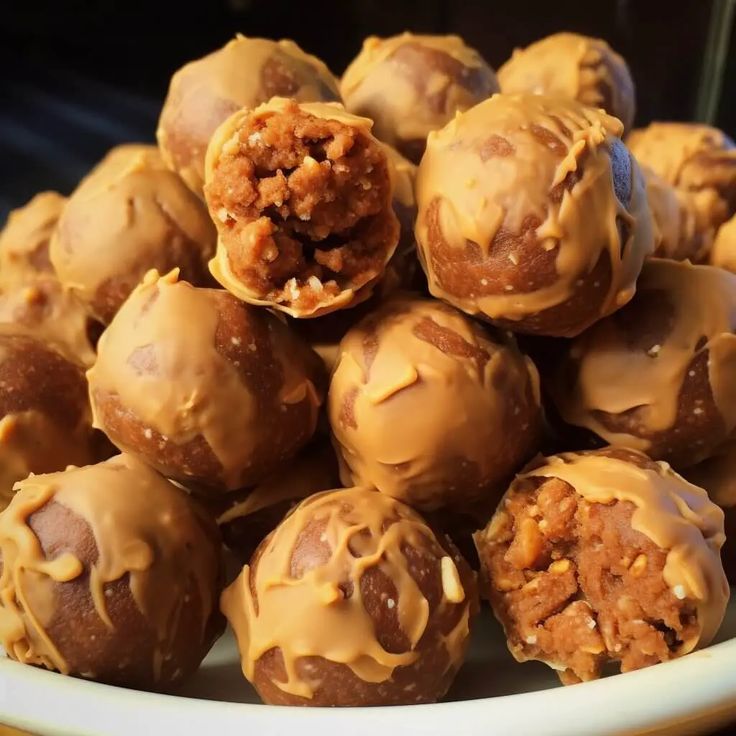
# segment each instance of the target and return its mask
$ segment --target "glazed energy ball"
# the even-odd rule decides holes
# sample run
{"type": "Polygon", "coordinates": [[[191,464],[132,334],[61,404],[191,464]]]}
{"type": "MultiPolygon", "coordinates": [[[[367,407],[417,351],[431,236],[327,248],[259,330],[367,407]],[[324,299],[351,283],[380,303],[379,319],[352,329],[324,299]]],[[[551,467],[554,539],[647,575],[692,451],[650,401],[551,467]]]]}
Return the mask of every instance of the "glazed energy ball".
{"type": "Polygon", "coordinates": [[[51,260],[58,276],[85,304],[93,316],[107,325],[127,297],[149,269],[156,268],[163,272],[178,266],[184,278],[198,284],[208,279],[206,263],[215,248],[215,230],[204,206],[191,192],[177,175],[167,169],[155,147],[139,145],[124,145],[112,149],[75,190],[63,212],[50,246],[51,260]]]}
{"type": "Polygon", "coordinates": [[[167,476],[193,489],[218,493],[255,484],[297,453],[313,435],[323,394],[323,367],[317,355],[279,320],[265,310],[253,309],[222,290],[198,289],[178,279],[175,272],[161,278],[153,271],[127,300],[98,343],[98,359],[88,375],[95,422],[120,449],[137,456],[167,476]]]}
{"type": "Polygon", "coordinates": [[[217,604],[221,583],[220,543],[216,528],[184,493],[143,464],[124,454],[100,464],[32,477],[17,484],[17,493],[0,519],[0,642],[11,659],[111,684],[144,689],[169,690],[196,670],[222,628],[217,604]]]}
{"type": "Polygon", "coordinates": [[[294,42],[287,40],[275,41],[257,38],[249,38],[239,35],[219,49],[182,67],[173,75],[159,121],[157,135],[159,147],[166,163],[181,176],[190,188],[201,196],[204,182],[204,165],[207,146],[217,127],[230,115],[243,107],[251,109],[275,96],[289,97],[301,101],[340,101],[338,82],[321,60],[306,53],[294,42]]]}
{"type": "Polygon", "coordinates": [[[341,91],[346,107],[350,112],[373,119],[375,135],[395,148],[413,162],[418,163],[424,151],[428,133],[444,126],[459,111],[464,111],[498,91],[498,84],[493,70],[475,49],[468,47],[459,36],[451,35],[415,35],[407,33],[384,39],[372,36],[365,40],[361,51],[348,67],[341,80],[341,91]]]}
{"type": "Polygon", "coordinates": [[[497,72],[502,92],[506,94],[523,93],[558,95],[574,99],[587,106],[603,109],[611,115],[620,119],[625,129],[630,130],[634,122],[635,106],[635,87],[628,67],[624,59],[603,40],[572,33],[557,33],[542,39],[523,49],[516,49],[511,57],[497,72]]]}
{"type": "Polygon", "coordinates": [[[532,363],[519,352],[512,340],[479,325],[451,307],[435,301],[403,296],[387,302],[350,330],[342,340],[329,391],[328,412],[335,442],[342,464],[343,483],[370,486],[415,507],[430,510],[446,506],[462,508],[493,493],[537,449],[541,420],[538,375],[532,363]]]}
{"type": "Polygon", "coordinates": [[[214,277],[233,294],[250,303],[268,306],[296,317],[312,317],[368,299],[397,247],[400,227],[392,205],[394,185],[392,160],[370,131],[371,121],[348,114],[340,106],[275,98],[252,111],[243,110],[232,115],[214,134],[207,152],[205,197],[219,232],[217,255],[209,265],[214,277]]]}
{"type": "Polygon", "coordinates": [[[497,95],[465,112],[429,138],[427,151],[418,169],[416,192],[418,211],[416,234],[420,254],[432,294],[464,310],[518,332],[554,336],[573,336],[631,299],[643,260],[653,249],[652,225],[643,180],[637,165],[620,139],[622,125],[612,117],[564,98],[529,95],[497,95]]]}
{"type": "Polygon", "coordinates": [[[654,258],[644,266],[634,299],[620,311],[600,322],[570,344],[557,375],[549,382],[550,393],[564,421],[589,430],[608,443],[644,451],[655,459],[666,460],[676,467],[687,467],[715,453],[736,427],[736,276],[716,268],[654,258]]]}
{"type": "Polygon", "coordinates": [[[623,673],[677,657],[709,643],[720,625],[730,595],[718,552],[724,540],[723,514],[702,489],[690,484],[663,463],[655,463],[639,452],[611,448],[593,452],[569,453],[544,459],[516,478],[487,527],[475,536],[482,567],[482,586],[504,628],[510,651],[518,661],[541,660],[557,670],[564,684],[596,679],[608,662],[619,662],[623,673]]]}
{"type": "Polygon", "coordinates": [[[445,694],[464,659],[471,620],[478,607],[474,576],[455,548],[436,537],[427,524],[410,508],[373,490],[357,488],[319,493],[302,502],[259,547],[251,563],[222,595],[221,607],[236,632],[244,673],[266,704],[334,706],[389,705],[434,702],[445,694]]]}

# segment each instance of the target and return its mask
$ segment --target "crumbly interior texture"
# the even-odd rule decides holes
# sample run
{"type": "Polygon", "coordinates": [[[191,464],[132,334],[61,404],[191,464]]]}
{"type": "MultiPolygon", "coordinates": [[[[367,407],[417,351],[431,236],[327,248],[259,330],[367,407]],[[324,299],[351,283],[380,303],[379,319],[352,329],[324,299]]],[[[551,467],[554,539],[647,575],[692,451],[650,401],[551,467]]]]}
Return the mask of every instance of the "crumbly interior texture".
{"type": "Polygon", "coordinates": [[[475,537],[486,579],[486,592],[504,628],[512,654],[520,661],[538,659],[554,667],[565,685],[598,678],[606,664],[619,661],[623,673],[673,658],[682,642],[698,631],[697,612],[692,602],[678,599],[662,578],[667,553],[630,526],[634,505],[624,500],[605,504],[587,502],[562,480],[533,478],[507,495],[488,529],[475,537]]]}

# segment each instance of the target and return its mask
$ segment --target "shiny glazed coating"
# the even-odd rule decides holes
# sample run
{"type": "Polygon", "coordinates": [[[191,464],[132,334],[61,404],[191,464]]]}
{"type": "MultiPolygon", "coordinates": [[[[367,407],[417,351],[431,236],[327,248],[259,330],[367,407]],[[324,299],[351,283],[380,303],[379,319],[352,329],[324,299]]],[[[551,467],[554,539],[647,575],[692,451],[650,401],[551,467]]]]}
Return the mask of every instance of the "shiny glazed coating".
{"type": "Polygon", "coordinates": [[[95,422],[121,450],[136,455],[166,475],[195,490],[219,493],[256,483],[297,453],[314,433],[325,380],[321,361],[299,337],[269,312],[249,307],[223,290],[198,289],[178,279],[175,272],[161,278],[153,271],[128,299],[99,341],[97,362],[88,373],[95,422]]]}
{"type": "Polygon", "coordinates": [[[373,36],[365,40],[361,51],[346,69],[341,81],[341,91],[347,110],[374,120],[374,134],[416,164],[421,159],[429,133],[442,127],[459,111],[463,111],[486,99],[499,90],[494,71],[475,49],[469,48],[457,35],[417,35],[406,33],[383,39],[373,36]]]}
{"type": "Polygon", "coordinates": [[[498,488],[538,447],[541,417],[537,372],[530,360],[520,353],[512,340],[476,323],[450,306],[433,300],[402,296],[383,304],[349,331],[342,340],[329,391],[328,410],[335,445],[340,458],[342,483],[371,486],[414,507],[429,510],[447,506],[459,509],[498,492],[498,488]]]}
{"type": "Polygon", "coordinates": [[[222,580],[219,537],[215,526],[184,493],[142,463],[123,454],[100,464],[32,477],[17,484],[15,497],[0,519],[0,642],[10,657],[22,662],[115,685],[166,691],[172,689],[196,670],[222,628],[217,604],[222,580]]]}
{"type": "Polygon", "coordinates": [[[620,119],[627,131],[631,129],[634,119],[636,102],[634,84],[628,67],[624,59],[603,40],[582,35],[562,32],[548,36],[522,49],[516,49],[511,57],[498,71],[498,77],[502,92],[506,94],[524,93],[565,96],[591,107],[602,108],[611,115],[620,119]]]}
{"type": "Polygon", "coordinates": [[[724,541],[723,513],[702,490],[684,480],[663,463],[655,463],[639,452],[610,448],[597,451],[572,453],[543,458],[516,478],[487,527],[475,536],[482,567],[482,591],[490,600],[496,616],[504,627],[510,651],[518,661],[541,660],[557,670],[564,684],[599,678],[607,662],[618,662],[624,672],[676,658],[710,642],[721,623],[730,594],[718,552],[724,541]]]}
{"type": "Polygon", "coordinates": [[[109,323],[120,306],[149,269],[156,268],[163,273],[178,266],[184,278],[198,285],[209,280],[206,264],[215,248],[215,229],[202,202],[192,194],[177,175],[167,169],[155,146],[123,145],[112,149],[73,192],[63,212],[50,246],[51,261],[60,280],[74,292],[87,307],[91,314],[105,324],[109,323]]]}
{"type": "Polygon", "coordinates": [[[497,95],[464,113],[429,138],[427,151],[418,169],[416,189],[418,218],[415,231],[420,255],[432,294],[471,314],[480,316],[515,331],[550,336],[573,336],[631,299],[643,260],[653,249],[652,223],[640,170],[620,139],[622,124],[608,115],[563,98],[532,95],[497,95]]]}
{"type": "Polygon", "coordinates": [[[620,311],[600,322],[570,344],[558,374],[549,384],[550,392],[563,419],[573,425],[587,428],[610,444],[641,450],[678,468],[687,467],[715,453],[736,428],[736,276],[716,268],[654,258],[644,266],[634,299],[620,311]]]}
{"type": "Polygon", "coordinates": [[[225,119],[241,108],[252,109],[276,96],[293,98],[300,101],[340,101],[338,82],[321,60],[304,52],[294,41],[251,38],[239,35],[215,51],[182,67],[173,75],[158,123],[157,138],[162,155],[168,166],[178,173],[195,193],[202,195],[206,149],[212,135],[225,119]]]}
{"type": "Polygon", "coordinates": [[[472,617],[478,610],[475,576],[449,541],[438,539],[426,523],[410,508],[373,490],[355,488],[315,494],[301,503],[260,546],[251,563],[222,595],[221,605],[237,636],[244,673],[266,704],[336,706],[389,705],[434,702],[445,694],[464,659],[472,617]]]}
{"type": "Polygon", "coordinates": [[[718,229],[709,258],[710,264],[727,270],[736,274],[736,214],[718,229]]]}

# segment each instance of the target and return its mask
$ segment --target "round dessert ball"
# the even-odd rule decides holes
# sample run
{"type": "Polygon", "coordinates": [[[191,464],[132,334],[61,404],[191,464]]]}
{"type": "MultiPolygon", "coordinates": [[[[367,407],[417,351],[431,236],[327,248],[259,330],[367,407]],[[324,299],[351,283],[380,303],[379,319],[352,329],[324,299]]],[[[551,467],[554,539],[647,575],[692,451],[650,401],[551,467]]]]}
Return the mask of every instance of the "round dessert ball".
{"type": "Polygon", "coordinates": [[[241,110],[226,120],[213,136],[207,152],[205,197],[219,234],[217,253],[209,266],[216,280],[243,301],[276,309],[295,317],[312,317],[359,303],[370,296],[397,247],[400,228],[393,206],[394,176],[392,158],[371,133],[371,121],[349,114],[338,104],[307,103],[276,98],[252,111],[241,110]]]}
{"type": "Polygon", "coordinates": [[[120,449],[141,459],[167,476],[196,491],[218,493],[255,484],[296,454],[314,434],[325,381],[322,361],[296,334],[268,311],[251,308],[223,290],[199,289],[177,279],[176,271],[160,279],[153,271],[128,299],[98,342],[98,359],[88,374],[95,423],[120,449]]]}
{"type": "Polygon", "coordinates": [[[346,69],[341,81],[341,91],[346,107],[350,112],[373,119],[375,135],[398,150],[404,156],[416,164],[421,159],[429,132],[442,128],[459,111],[463,111],[484,100],[499,90],[494,71],[476,50],[468,46],[457,35],[415,35],[407,32],[390,38],[368,37],[363,44],[362,50],[346,69]]]}
{"type": "Polygon", "coordinates": [[[688,467],[715,453],[736,431],[736,276],[720,269],[654,258],[644,266],[634,299],[622,310],[600,322],[567,346],[561,365],[548,387],[563,421],[594,433],[604,443],[645,451],[651,458],[665,460],[677,468],[688,467]]]}
{"type": "Polygon", "coordinates": [[[160,116],[156,135],[161,153],[168,166],[179,174],[192,190],[201,197],[204,181],[205,156],[208,143],[218,126],[234,112],[244,107],[251,109],[276,96],[293,98],[300,101],[340,101],[338,82],[321,60],[304,52],[294,41],[248,38],[239,34],[224,46],[201,58],[187,63],[173,74],[160,116]]]}
{"type": "Polygon", "coordinates": [[[156,268],[163,273],[178,266],[183,278],[197,284],[208,282],[207,263],[214,251],[216,236],[214,227],[202,202],[188,189],[177,175],[166,168],[156,147],[141,145],[123,145],[112,149],[73,192],[61,216],[50,246],[51,261],[59,279],[75,293],[94,317],[106,325],[149,269],[156,268]]]}
{"type": "Polygon", "coordinates": [[[476,323],[448,305],[433,300],[404,296],[388,301],[350,330],[342,340],[329,391],[328,415],[340,461],[343,484],[367,485],[424,511],[445,507],[465,508],[469,503],[489,497],[536,451],[542,422],[537,372],[530,360],[520,353],[512,339],[476,323]]]}
{"type": "Polygon", "coordinates": [[[718,229],[709,258],[710,264],[724,269],[736,274],[736,214],[718,229]]]}
{"type": "Polygon", "coordinates": [[[251,562],[221,597],[221,607],[236,633],[244,673],[265,703],[284,705],[339,706],[395,705],[433,702],[444,696],[462,663],[468,643],[471,621],[478,608],[475,576],[448,540],[438,538],[420,516],[403,504],[373,490],[353,488],[315,494],[301,503],[258,548],[251,562]]]}
{"type": "Polygon", "coordinates": [[[573,33],[564,32],[550,35],[522,49],[515,49],[512,56],[498,71],[498,80],[504,94],[524,93],[565,96],[588,106],[603,109],[620,120],[627,131],[631,129],[634,121],[636,103],[634,82],[625,60],[603,40],[573,33]]]}
{"type": "Polygon", "coordinates": [[[599,451],[568,453],[541,459],[515,479],[486,528],[474,537],[482,565],[481,585],[506,633],[509,648],[516,661],[539,660],[556,669],[564,685],[598,678],[608,663],[618,662],[623,673],[675,658],[709,643],[721,624],[730,594],[718,551],[724,540],[723,514],[702,489],[687,482],[664,463],[655,463],[642,453],[624,449],[606,448],[599,451]]]}
{"type": "Polygon", "coordinates": [[[652,223],[641,172],[620,138],[622,127],[618,120],[566,98],[531,95],[497,95],[465,112],[429,138],[427,150],[418,169],[416,189],[418,212],[416,234],[420,258],[428,278],[430,293],[467,312],[517,332],[561,337],[572,337],[631,299],[643,260],[653,249],[652,223]]]}
{"type": "Polygon", "coordinates": [[[133,457],[121,455],[99,464],[29,478],[17,484],[17,493],[0,518],[0,642],[11,659],[122,687],[169,691],[194,672],[223,628],[217,604],[222,582],[219,536],[215,524],[180,490],[133,457]]]}

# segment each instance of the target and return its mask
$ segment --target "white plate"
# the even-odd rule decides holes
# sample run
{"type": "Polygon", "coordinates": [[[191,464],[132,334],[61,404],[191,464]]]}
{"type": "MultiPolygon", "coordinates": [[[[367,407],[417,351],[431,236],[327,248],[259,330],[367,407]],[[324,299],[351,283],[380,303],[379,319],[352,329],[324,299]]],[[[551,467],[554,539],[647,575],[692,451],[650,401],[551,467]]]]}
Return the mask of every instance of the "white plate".
{"type": "Polygon", "coordinates": [[[434,736],[492,736],[496,734],[528,736],[603,736],[623,734],[696,734],[736,718],[736,605],[733,601],[715,645],[676,661],[563,689],[549,670],[539,663],[516,664],[506,650],[500,630],[487,609],[483,609],[469,658],[449,696],[451,702],[417,706],[352,709],[287,708],[261,705],[241,674],[233,639],[228,635],[221,639],[180,696],[165,696],[107,686],[63,676],[0,658],[0,722],[46,735],[93,736],[193,735],[286,736],[392,736],[399,734],[434,736]]]}

